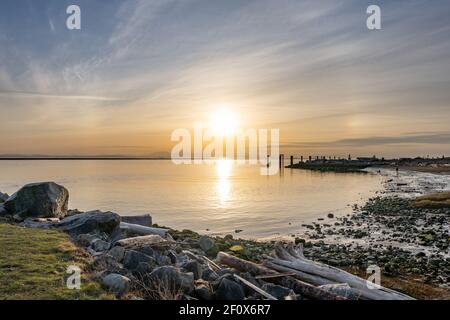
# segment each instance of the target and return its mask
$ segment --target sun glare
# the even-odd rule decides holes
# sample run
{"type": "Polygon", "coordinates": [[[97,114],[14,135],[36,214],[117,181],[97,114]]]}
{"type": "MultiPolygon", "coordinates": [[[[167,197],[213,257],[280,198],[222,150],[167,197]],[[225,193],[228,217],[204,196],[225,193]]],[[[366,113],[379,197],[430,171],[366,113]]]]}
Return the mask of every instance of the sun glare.
{"type": "Polygon", "coordinates": [[[210,127],[216,135],[224,137],[226,136],[230,136],[234,135],[237,129],[238,125],[238,121],[236,115],[231,111],[227,109],[221,109],[212,114],[210,121],[210,127]]]}

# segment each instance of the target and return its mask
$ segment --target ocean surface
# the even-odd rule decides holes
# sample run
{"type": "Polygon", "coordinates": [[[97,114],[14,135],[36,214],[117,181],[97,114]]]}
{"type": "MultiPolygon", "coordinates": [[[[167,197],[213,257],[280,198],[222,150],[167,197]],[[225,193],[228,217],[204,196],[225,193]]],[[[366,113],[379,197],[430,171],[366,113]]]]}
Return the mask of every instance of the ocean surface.
{"type": "Polygon", "coordinates": [[[243,238],[264,239],[285,237],[296,233],[302,223],[309,223],[332,213],[337,216],[350,213],[352,204],[361,203],[382,189],[382,177],[375,173],[364,174],[346,173],[323,173],[300,170],[285,169],[275,176],[261,176],[259,170],[259,166],[239,165],[230,160],[224,160],[212,165],[176,165],[168,160],[40,160],[12,161],[0,161],[0,191],[11,194],[27,183],[43,181],[54,181],[65,186],[70,192],[69,207],[85,211],[97,209],[116,212],[122,215],[129,215],[151,213],[154,223],[178,229],[190,229],[205,234],[235,234],[235,230],[242,230],[238,235],[243,238]]]}

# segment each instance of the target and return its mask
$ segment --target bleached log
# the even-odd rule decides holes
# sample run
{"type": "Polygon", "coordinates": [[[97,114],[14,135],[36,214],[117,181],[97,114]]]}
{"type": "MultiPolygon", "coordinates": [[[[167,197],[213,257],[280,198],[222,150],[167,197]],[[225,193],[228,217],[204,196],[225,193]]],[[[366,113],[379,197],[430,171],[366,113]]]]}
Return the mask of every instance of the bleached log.
{"type": "Polygon", "coordinates": [[[333,284],[336,283],[328,279],[323,278],[319,276],[310,274],[300,271],[296,270],[276,264],[269,261],[265,261],[263,264],[271,269],[281,272],[291,272],[295,278],[300,279],[298,280],[304,281],[310,284],[318,286],[323,285],[333,284]]]}
{"type": "Polygon", "coordinates": [[[126,248],[135,247],[141,247],[148,246],[157,248],[161,248],[170,246],[174,244],[176,242],[165,239],[158,235],[145,235],[147,236],[143,236],[133,237],[119,240],[114,244],[117,246],[128,247],[126,248]]]}
{"type": "Polygon", "coordinates": [[[352,288],[357,289],[362,297],[377,300],[409,300],[414,298],[409,296],[385,287],[380,286],[377,288],[370,289],[366,280],[358,277],[340,269],[306,259],[297,250],[297,254],[292,249],[286,249],[280,244],[275,247],[275,257],[266,257],[270,262],[279,266],[286,267],[285,271],[289,269],[298,271],[327,279],[335,283],[347,283],[352,288]]]}
{"type": "MultiPolygon", "coordinates": [[[[328,300],[345,300],[345,298],[330,292],[323,290],[312,285],[301,281],[292,277],[288,276],[284,277],[268,279],[280,283],[285,286],[293,289],[297,293],[311,299],[328,300]]],[[[217,261],[220,263],[244,272],[248,272],[254,275],[278,275],[278,272],[265,266],[241,259],[223,252],[219,252],[217,256],[217,261]]]]}
{"type": "Polygon", "coordinates": [[[143,236],[146,235],[159,235],[163,237],[166,237],[168,233],[168,229],[158,228],[152,227],[148,227],[140,225],[123,222],[120,222],[120,227],[123,231],[143,236]]]}

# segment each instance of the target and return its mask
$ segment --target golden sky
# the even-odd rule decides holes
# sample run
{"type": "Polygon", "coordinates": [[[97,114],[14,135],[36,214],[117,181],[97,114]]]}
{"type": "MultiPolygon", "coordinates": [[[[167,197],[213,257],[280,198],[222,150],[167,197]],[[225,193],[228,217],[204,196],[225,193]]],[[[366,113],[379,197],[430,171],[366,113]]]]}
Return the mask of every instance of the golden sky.
{"type": "Polygon", "coordinates": [[[167,155],[174,144],[170,139],[171,132],[178,128],[192,128],[194,121],[208,121],[212,114],[224,106],[235,113],[244,128],[279,128],[282,152],[299,155],[360,155],[403,156],[448,154],[450,139],[449,123],[450,109],[450,45],[448,17],[450,13],[448,0],[430,7],[426,2],[395,2],[381,5],[386,17],[381,31],[370,31],[365,28],[366,1],[226,1],[118,1],[81,3],[82,29],[75,31],[66,30],[64,2],[44,1],[38,2],[20,0],[5,8],[0,3],[0,112],[0,154],[91,155],[167,155]]]}

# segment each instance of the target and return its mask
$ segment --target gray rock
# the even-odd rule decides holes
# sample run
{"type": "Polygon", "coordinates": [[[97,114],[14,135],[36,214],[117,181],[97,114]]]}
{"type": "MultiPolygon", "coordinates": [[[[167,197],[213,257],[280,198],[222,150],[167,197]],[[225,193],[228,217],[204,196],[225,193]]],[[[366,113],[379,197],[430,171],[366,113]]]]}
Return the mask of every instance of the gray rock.
{"type": "Polygon", "coordinates": [[[148,246],[144,246],[136,249],[135,250],[152,257],[155,258],[157,258],[158,255],[152,247],[148,246]]]}
{"type": "Polygon", "coordinates": [[[91,211],[84,213],[68,217],[67,217],[60,222],[57,227],[64,231],[65,231],[74,236],[79,234],[86,233],[99,233],[103,232],[109,235],[119,226],[120,222],[120,217],[118,214],[111,212],[91,211]]]}
{"type": "Polygon", "coordinates": [[[138,251],[132,250],[127,250],[125,253],[123,260],[123,264],[126,269],[131,270],[135,270],[141,262],[149,263],[151,265],[156,265],[156,262],[154,258],[147,255],[138,251]]]}
{"type": "Polygon", "coordinates": [[[81,246],[86,247],[88,247],[91,243],[94,240],[98,238],[98,236],[94,234],[79,234],[76,238],[76,243],[81,246]]]}
{"type": "Polygon", "coordinates": [[[204,269],[203,267],[202,278],[205,280],[210,281],[214,281],[218,279],[219,275],[215,272],[207,267],[205,267],[204,269]]]}
{"type": "Polygon", "coordinates": [[[5,201],[4,205],[8,212],[16,215],[24,219],[28,217],[64,217],[67,213],[69,194],[67,189],[53,182],[43,182],[41,183],[36,183],[28,184],[24,186],[5,201]]]}
{"type": "Polygon", "coordinates": [[[223,277],[220,281],[214,294],[216,299],[221,300],[243,300],[245,297],[244,291],[241,285],[225,277],[223,277]]]}
{"type": "Polygon", "coordinates": [[[276,298],[280,300],[284,300],[287,296],[291,297],[296,295],[295,294],[293,290],[288,288],[270,283],[265,283],[262,287],[262,289],[276,298]]]}
{"type": "Polygon", "coordinates": [[[121,216],[121,221],[123,222],[140,225],[150,227],[152,227],[152,216],[151,218],[150,214],[143,214],[145,215],[126,216],[121,216]]]}
{"type": "Polygon", "coordinates": [[[102,283],[104,287],[105,287],[109,290],[119,295],[123,295],[129,291],[130,287],[131,280],[128,278],[119,274],[118,274],[113,273],[106,276],[102,279],[102,283]]]}
{"type": "Polygon", "coordinates": [[[3,204],[0,204],[0,216],[8,215],[8,211],[6,209],[3,204]]]}
{"type": "Polygon", "coordinates": [[[182,268],[188,272],[192,272],[195,280],[201,279],[203,271],[200,263],[194,260],[192,260],[182,265],[182,268]]]}
{"type": "Polygon", "coordinates": [[[38,220],[34,218],[28,218],[18,225],[20,225],[28,228],[45,229],[49,229],[55,226],[57,223],[56,221],[52,221],[52,219],[56,219],[59,221],[57,218],[44,219],[40,219],[38,220]]]}
{"type": "Polygon", "coordinates": [[[171,266],[163,266],[154,269],[149,276],[147,281],[150,288],[159,288],[163,287],[173,292],[182,291],[183,293],[190,294],[194,289],[194,278],[192,273],[184,273],[178,268],[171,266]]]}
{"type": "Polygon", "coordinates": [[[91,243],[90,245],[93,250],[97,252],[102,252],[107,251],[110,247],[110,243],[100,239],[94,239],[91,243]]]}
{"type": "Polygon", "coordinates": [[[203,300],[211,300],[212,298],[212,294],[210,289],[207,285],[203,284],[201,284],[196,286],[195,287],[194,292],[197,297],[203,300]]]}
{"type": "Polygon", "coordinates": [[[108,254],[101,254],[103,255],[98,255],[95,259],[93,265],[96,270],[105,270],[111,273],[127,274],[128,272],[120,263],[116,261],[113,257],[108,254]]]}
{"type": "Polygon", "coordinates": [[[155,266],[156,265],[145,262],[140,262],[136,268],[133,272],[136,275],[142,277],[146,276],[146,275],[151,273],[154,270],[155,266]]]}
{"type": "Polygon", "coordinates": [[[120,246],[116,246],[109,250],[108,254],[114,258],[117,262],[121,262],[123,260],[125,253],[125,249],[122,247],[120,246]]]}
{"type": "Polygon", "coordinates": [[[163,266],[170,265],[172,264],[171,260],[168,256],[164,255],[158,255],[156,259],[158,265],[163,266]]]}
{"type": "Polygon", "coordinates": [[[209,237],[205,235],[204,235],[200,237],[199,241],[199,245],[202,250],[206,252],[207,251],[213,248],[214,246],[215,245],[213,240],[209,237]]]}
{"type": "Polygon", "coordinates": [[[5,193],[0,192],[0,203],[2,203],[6,201],[9,197],[9,195],[5,193]]]}
{"type": "Polygon", "coordinates": [[[172,250],[169,250],[169,251],[167,255],[169,258],[172,264],[178,263],[177,262],[178,259],[176,253],[172,250]]]}

